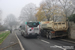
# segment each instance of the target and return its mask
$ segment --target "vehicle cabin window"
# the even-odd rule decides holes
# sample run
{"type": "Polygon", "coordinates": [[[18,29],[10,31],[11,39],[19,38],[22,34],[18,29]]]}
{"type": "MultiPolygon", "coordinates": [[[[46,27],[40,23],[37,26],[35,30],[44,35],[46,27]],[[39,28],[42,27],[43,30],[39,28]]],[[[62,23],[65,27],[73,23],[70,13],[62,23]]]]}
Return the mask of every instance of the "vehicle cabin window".
{"type": "Polygon", "coordinates": [[[39,22],[27,22],[27,25],[30,27],[37,27],[39,24],[39,22]]]}

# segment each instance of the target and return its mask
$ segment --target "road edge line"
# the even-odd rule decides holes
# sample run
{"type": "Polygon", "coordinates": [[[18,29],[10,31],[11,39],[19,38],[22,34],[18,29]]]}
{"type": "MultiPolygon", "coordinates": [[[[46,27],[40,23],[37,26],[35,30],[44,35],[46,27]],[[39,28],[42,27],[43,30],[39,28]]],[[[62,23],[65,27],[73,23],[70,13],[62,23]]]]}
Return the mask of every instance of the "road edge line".
{"type": "Polygon", "coordinates": [[[74,41],[73,41],[62,39],[59,40],[66,41],[71,43],[75,43],[74,41]]]}
{"type": "Polygon", "coordinates": [[[50,42],[43,40],[40,41],[47,43],[48,44],[50,44],[50,42]]]}
{"type": "Polygon", "coordinates": [[[21,50],[25,50],[22,45],[22,44],[16,34],[15,32],[15,35],[18,41],[21,48],[21,50]]]}

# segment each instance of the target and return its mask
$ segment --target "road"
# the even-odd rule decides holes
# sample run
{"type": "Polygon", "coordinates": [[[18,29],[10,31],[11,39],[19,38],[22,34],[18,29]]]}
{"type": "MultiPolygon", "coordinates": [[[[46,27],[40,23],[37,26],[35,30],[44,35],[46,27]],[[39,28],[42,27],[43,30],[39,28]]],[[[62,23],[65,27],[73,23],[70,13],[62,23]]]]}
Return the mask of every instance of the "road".
{"type": "Polygon", "coordinates": [[[43,37],[39,38],[32,38],[28,39],[23,37],[22,35],[21,37],[20,31],[16,31],[16,33],[22,44],[25,50],[75,50],[75,44],[73,43],[66,42],[59,39],[54,39],[50,40],[43,37]]]}

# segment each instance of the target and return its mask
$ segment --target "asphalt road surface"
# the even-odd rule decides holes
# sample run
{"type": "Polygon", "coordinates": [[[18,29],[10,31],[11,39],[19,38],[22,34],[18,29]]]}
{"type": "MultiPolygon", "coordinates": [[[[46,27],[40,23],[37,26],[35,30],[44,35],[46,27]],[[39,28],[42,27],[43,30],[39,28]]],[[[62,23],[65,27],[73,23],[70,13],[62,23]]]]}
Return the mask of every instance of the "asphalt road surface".
{"type": "Polygon", "coordinates": [[[30,39],[25,38],[22,36],[21,35],[20,31],[16,31],[16,33],[22,44],[25,50],[75,50],[75,44],[73,43],[71,43],[60,40],[62,38],[58,39],[53,39],[51,40],[43,37],[39,38],[28,38],[30,39]]]}

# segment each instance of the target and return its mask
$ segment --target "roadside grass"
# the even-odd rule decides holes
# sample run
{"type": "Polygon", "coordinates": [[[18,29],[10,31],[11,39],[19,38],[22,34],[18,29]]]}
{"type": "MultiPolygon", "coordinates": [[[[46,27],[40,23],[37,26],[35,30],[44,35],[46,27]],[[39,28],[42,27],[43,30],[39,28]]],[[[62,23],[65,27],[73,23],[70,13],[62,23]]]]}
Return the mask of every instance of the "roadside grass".
{"type": "Polygon", "coordinates": [[[10,33],[10,31],[7,31],[0,34],[0,45],[4,40],[10,33]]]}

